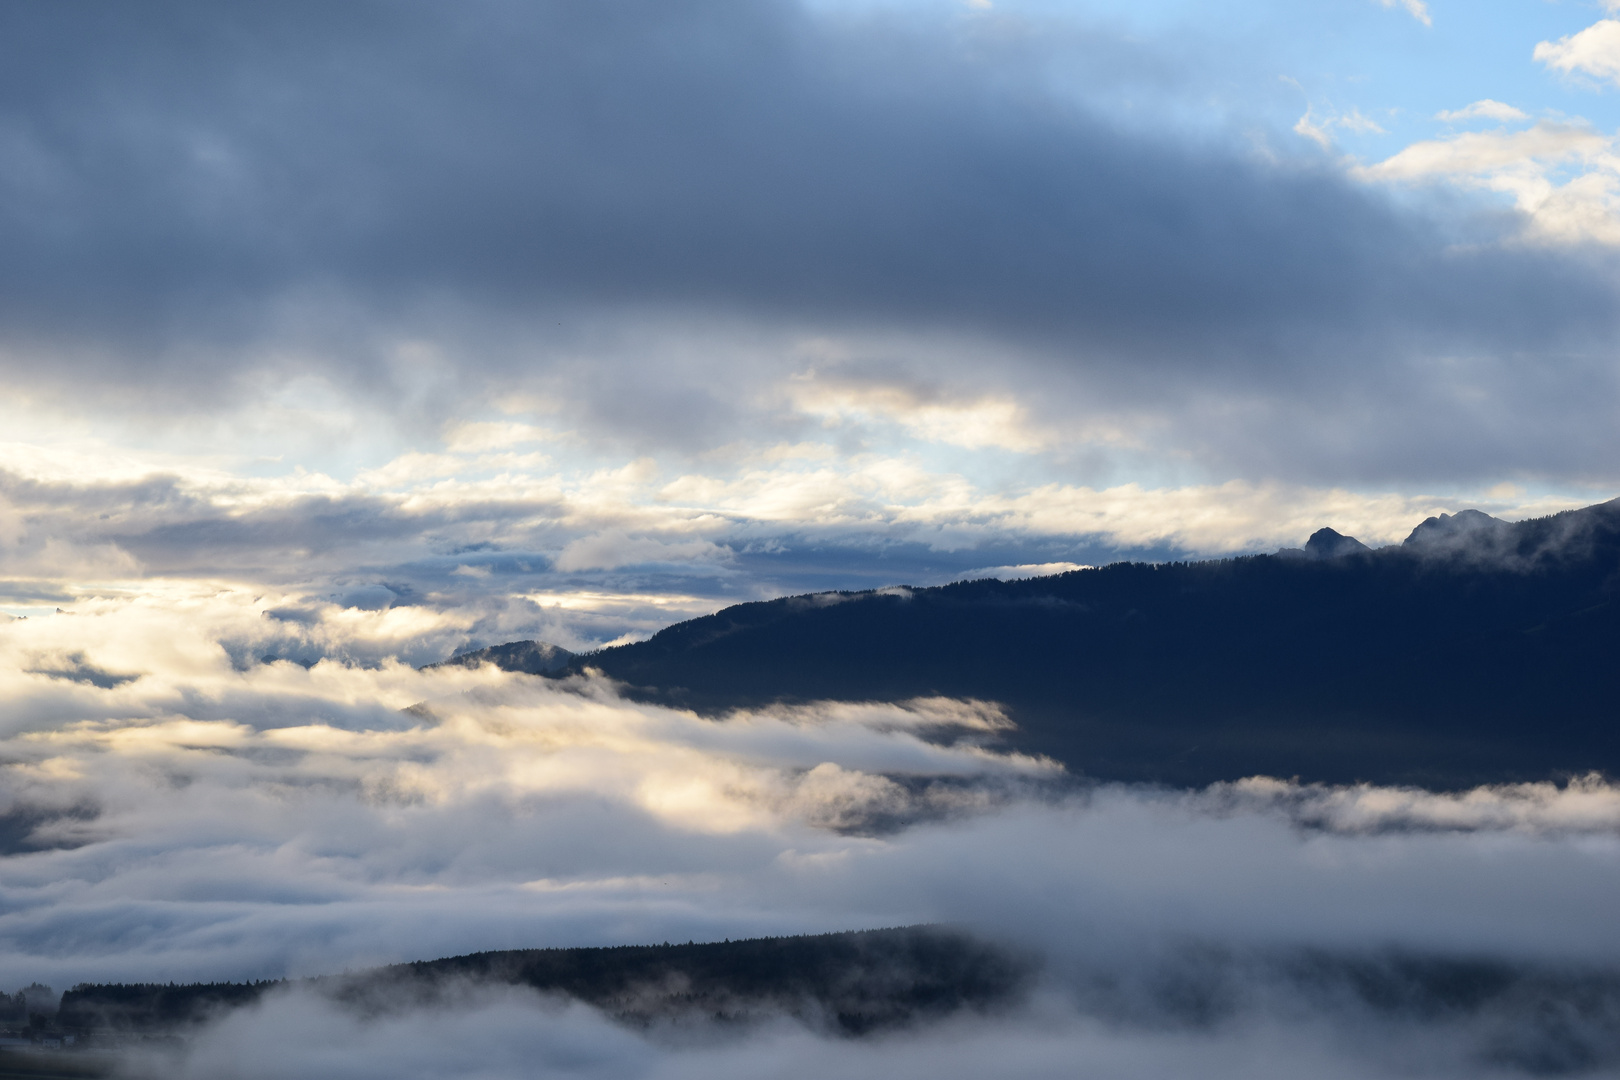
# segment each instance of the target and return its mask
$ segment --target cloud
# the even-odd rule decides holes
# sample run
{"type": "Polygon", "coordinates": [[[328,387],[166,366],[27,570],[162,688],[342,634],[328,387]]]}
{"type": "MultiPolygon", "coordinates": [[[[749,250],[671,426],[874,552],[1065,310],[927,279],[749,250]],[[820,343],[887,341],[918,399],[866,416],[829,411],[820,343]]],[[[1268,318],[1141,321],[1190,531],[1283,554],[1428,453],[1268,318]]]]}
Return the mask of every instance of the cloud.
{"type": "MultiPolygon", "coordinates": [[[[1036,1076],[1060,1059],[1149,1076],[1198,1060],[1201,1074],[1255,1075],[1256,1061],[1326,1075],[1385,1075],[1400,1062],[1429,1061],[1439,1075],[1530,1069],[1541,1052],[1611,1054],[1600,1016],[1588,1032],[1578,1021],[1620,966],[1612,925],[1620,793],[1600,778],[1439,793],[1368,786],[1333,788],[1262,777],[1192,792],[1076,784],[1054,763],[998,752],[993,739],[1008,719],[993,703],[924,699],[895,705],[832,701],[738,713],[719,721],[627,701],[596,679],[560,683],[484,670],[233,662],[226,642],[280,633],[250,602],[220,594],[153,595],[0,626],[0,813],[16,835],[1,856],[0,962],[20,981],[185,980],[304,974],[492,948],[687,940],[943,921],[1044,956],[1047,980],[1026,1007],[868,1040],[830,1040],[786,1021],[720,1031],[697,1027],[629,1031],[586,1009],[515,992],[473,989],[434,1008],[356,1017],[305,991],[279,995],[202,1033],[180,1059],[152,1063],[160,1075],[210,1075],[231,1059],[248,1075],[428,1075],[446,1066],[498,1077],[553,1060],[563,1075],[758,1075],[761,1061],[789,1062],[783,1075],[981,1074],[998,1056],[1036,1076]],[[1480,964],[1520,989],[1471,1005],[1429,1009],[1425,975],[1480,964]],[[66,678],[38,659],[71,653],[77,669],[140,676],[110,680],[66,678]],[[1557,1029],[1537,1021],[1550,1007],[1576,1019],[1557,1029]]],[[[398,610],[354,613],[347,630],[358,635],[398,610]]]]}
{"type": "Polygon", "coordinates": [[[1534,48],[1533,59],[1553,69],[1567,73],[1577,72],[1620,83],[1620,20],[1604,19],[1581,31],[1554,41],[1543,41],[1534,48]]]}
{"type": "Polygon", "coordinates": [[[960,576],[968,580],[984,577],[995,578],[1002,580],[1012,580],[1053,575],[1091,568],[1084,565],[1070,562],[1030,564],[979,568],[966,571],[960,576]]]}
{"type": "Polygon", "coordinates": [[[877,420],[897,423],[915,438],[971,449],[996,448],[1028,453],[1047,448],[1057,439],[1054,433],[1040,431],[1020,402],[1010,397],[964,398],[904,379],[885,380],[879,372],[857,375],[809,371],[792,379],[788,385],[793,408],[830,426],[853,420],[877,420]]]}
{"type": "MultiPolygon", "coordinates": [[[[236,1013],[201,1036],[185,1055],[155,1056],[153,1072],[182,1078],[232,1074],[250,1079],[319,1076],[410,1078],[465,1074],[496,1078],[544,1075],[565,1078],[623,1077],[652,1080],[821,1077],[975,1078],[988,1075],[1031,1080],[1076,1072],[1133,1080],[1169,1076],[1284,1078],[1305,1074],[1342,1080],[1407,1074],[1446,1076],[1535,1074],[1551,1064],[1581,1064],[1580,1051],[1592,1046],[1608,1057],[1600,1019],[1576,1016],[1562,1041],[1522,1012],[1475,1018],[1413,1018],[1341,1005],[1337,1013],[1303,1000],[1284,1001],[1288,988],[1244,971],[1250,996],[1274,998],[1236,1016],[1217,1015],[1190,1022],[1168,1008],[1148,1022],[1122,1022],[1051,993],[1017,1015],[972,1017],[870,1039],[830,1038],[788,1021],[744,1030],[630,1031],[585,1008],[517,992],[469,992],[435,1008],[409,1007],[365,1021],[310,991],[276,994],[256,1008],[236,1013]]],[[[1228,987],[1193,981],[1163,992],[1218,993],[1228,987]]]]}
{"type": "Polygon", "coordinates": [[[1435,118],[1447,122],[1457,122],[1475,119],[1487,119],[1505,122],[1525,120],[1530,119],[1524,112],[1512,106],[1490,99],[1482,99],[1457,110],[1443,110],[1435,114],[1435,118]]]}
{"type": "Polygon", "coordinates": [[[1432,830],[1521,830],[1531,833],[1605,831],[1620,821],[1619,791],[1600,777],[1573,778],[1563,788],[1547,783],[1508,784],[1457,793],[1435,793],[1412,789],[1379,788],[1369,785],[1335,788],[1254,778],[1229,785],[1216,785],[1208,794],[1213,801],[1229,799],[1237,806],[1256,798],[1263,806],[1282,807],[1298,822],[1345,832],[1432,830]]]}
{"type": "MultiPolygon", "coordinates": [[[[1154,78],[1157,96],[1194,93],[1195,66],[1081,20],[1038,34],[1007,12],[968,20],[916,12],[857,19],[786,2],[570,5],[383,5],[336,14],[314,4],[253,13],[176,2],[165,19],[45,8],[10,15],[3,61],[16,78],[0,234],[12,273],[0,311],[0,363],[23,412],[105,416],[156,432],[207,426],[270,457],[334,456],[340,481],[392,459],[398,483],[454,464],[438,455],[523,454],[507,425],[555,432],[564,453],[684,457],[817,437],[904,437],[931,449],[1008,449],[1118,478],[1197,462],[1208,479],[1455,482],[1469,469],[1572,477],[1580,468],[1519,429],[1460,445],[1509,407],[1598,443],[1609,437],[1603,367],[1527,380],[1518,356],[1590,357],[1613,335],[1611,278],[1581,257],[1505,248],[1494,218],[1403,207],[1324,162],[1269,159],[1112,108],[1112,96],[1154,78]],[[832,343],[865,396],[794,405],[818,343],[832,343]],[[1452,393],[1458,356],[1474,363],[1467,394],[1452,393]],[[901,402],[875,386],[928,392],[901,402]]],[[[1353,110],[1305,119],[1322,137],[1379,123],[1353,110]]],[[[1600,445],[1570,458],[1606,461],[1600,445]]]]}
{"type": "Polygon", "coordinates": [[[703,540],[692,540],[668,542],[648,537],[632,537],[620,531],[579,538],[569,543],[559,554],[555,562],[555,568],[562,572],[589,569],[608,569],[637,564],[722,560],[730,553],[716,544],[703,540]]]}
{"type": "Polygon", "coordinates": [[[1510,195],[1526,221],[1526,237],[1539,242],[1558,244],[1620,244],[1620,156],[1616,155],[1614,139],[1582,124],[1541,120],[1528,129],[1517,131],[1465,132],[1448,138],[1415,143],[1384,161],[1358,170],[1358,176],[1377,181],[1426,181],[1439,179],[1510,195]]]}
{"type": "Polygon", "coordinates": [[[1363,115],[1358,108],[1353,107],[1349,112],[1322,117],[1317,116],[1312,106],[1297,121],[1292,130],[1296,133],[1310,139],[1324,149],[1331,149],[1333,145],[1331,129],[1337,127],[1359,134],[1386,134],[1386,130],[1375,121],[1363,115]]]}
{"type": "Polygon", "coordinates": [[[546,429],[532,425],[508,422],[464,422],[453,425],[446,441],[449,451],[461,453],[474,453],[507,448],[518,445],[545,441],[554,434],[546,429]]]}
{"type": "Polygon", "coordinates": [[[1324,789],[1258,781],[1191,795],[1113,787],[1067,791],[1051,763],[997,753],[985,743],[1005,720],[987,704],[926,700],[900,705],[838,703],[738,714],[722,722],[624,701],[591,680],[562,685],[498,672],[276,663],[234,666],[222,639],[273,632],[250,606],[199,597],[182,603],[109,604],[73,617],[0,626],[5,805],[42,811],[31,851],[7,857],[0,957],[25,979],[245,977],[509,945],[657,940],[945,920],[1041,946],[1092,940],[1092,926],[1121,941],[1187,937],[1250,947],[1402,948],[1620,964],[1606,930],[1620,800],[1605,783],[1511,787],[1443,797],[1389,789],[1324,789]],[[104,685],[40,673],[31,658],[70,647],[94,668],[141,676],[104,685]]]}
{"type": "Polygon", "coordinates": [[[1413,179],[1436,175],[1454,176],[1496,172],[1541,162],[1600,159],[1610,152],[1610,139],[1584,125],[1542,121],[1528,129],[1516,132],[1473,132],[1413,144],[1385,161],[1369,168],[1366,174],[1380,179],[1413,179]]]}
{"type": "Polygon", "coordinates": [[[1327,128],[1327,124],[1317,119],[1312,109],[1308,108],[1294,125],[1293,129],[1296,133],[1312,140],[1325,150],[1332,147],[1332,140],[1327,128]]]}
{"type": "Polygon", "coordinates": [[[37,460],[35,474],[0,473],[0,487],[16,522],[11,543],[0,547],[0,597],[18,614],[137,594],[255,596],[277,635],[235,653],[242,662],[264,654],[311,662],[325,656],[372,664],[397,655],[417,664],[440,660],[459,648],[537,637],[577,650],[650,634],[671,622],[746,600],[833,588],[942,582],[991,569],[1266,550],[1295,545],[1325,523],[1374,544],[1398,541],[1424,518],[1472,505],[1506,518],[1542,514],[1591,501],[1589,496],[1542,496],[1515,489],[1477,497],[1384,495],[1282,484],[1107,486],[976,478],[904,452],[843,454],[824,447],[815,453],[785,452],[771,460],[709,461],[706,469],[672,476],[649,462],[569,473],[540,460],[489,476],[360,477],[349,484],[314,475],[253,478],[201,470],[124,479],[123,462],[99,477],[92,465],[69,459],[73,480],[50,479],[63,463],[37,460]]]}
{"type": "Polygon", "coordinates": [[[1422,0],[1377,0],[1384,8],[1393,8],[1398,5],[1416,20],[1425,26],[1432,26],[1432,19],[1426,3],[1422,0]]]}

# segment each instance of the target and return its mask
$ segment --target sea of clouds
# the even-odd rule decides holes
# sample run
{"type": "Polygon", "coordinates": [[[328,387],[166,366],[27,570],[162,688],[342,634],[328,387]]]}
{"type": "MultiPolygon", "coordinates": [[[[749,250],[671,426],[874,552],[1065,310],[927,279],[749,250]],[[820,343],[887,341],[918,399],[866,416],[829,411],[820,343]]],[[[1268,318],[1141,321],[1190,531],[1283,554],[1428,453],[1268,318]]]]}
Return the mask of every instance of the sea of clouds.
{"type": "MultiPolygon", "coordinates": [[[[588,1009],[514,990],[469,989],[454,1002],[361,1020],[307,990],[290,990],[218,1022],[157,1071],[196,1076],[1263,1076],[1482,1075],[1614,1068],[1620,948],[1612,907],[1620,886],[1620,789],[1598,779],[1442,794],[1372,787],[1329,788],[1261,777],[1193,792],[1094,784],[1054,763],[997,749],[1007,717],[992,703],[932,699],[899,704],[827,703],[713,718],[631,702],[600,678],[555,682],[492,670],[252,660],[277,646],[276,596],[176,586],[148,597],[83,603],[72,613],[0,624],[0,971],[14,982],[182,981],[311,975],[488,949],[702,940],[944,922],[1044,960],[1039,987],[1005,1009],[858,1040],[828,1035],[788,1020],[739,1030],[626,1030],[588,1009]],[[1411,971],[1449,962],[1527,974],[1526,990],[1480,1005],[1438,997],[1411,971]],[[1379,1004],[1364,992],[1369,970],[1411,1000],[1379,1004]]],[[[354,612],[357,639],[396,613],[354,612]]]]}

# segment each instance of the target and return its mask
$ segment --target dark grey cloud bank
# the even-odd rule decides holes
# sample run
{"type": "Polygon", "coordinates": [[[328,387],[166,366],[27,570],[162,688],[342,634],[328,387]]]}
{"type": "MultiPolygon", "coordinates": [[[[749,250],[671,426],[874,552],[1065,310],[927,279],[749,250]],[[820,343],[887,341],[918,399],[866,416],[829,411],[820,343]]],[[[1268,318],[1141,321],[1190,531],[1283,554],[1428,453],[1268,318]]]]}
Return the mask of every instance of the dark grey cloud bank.
{"type": "Polygon", "coordinates": [[[541,386],[576,402],[582,419],[609,434],[695,449],[756,429],[748,395],[806,362],[787,343],[832,333],[857,342],[838,364],[857,371],[873,362],[960,388],[1046,392],[1049,416],[1145,410],[1176,421],[1168,445],[1240,471],[1333,478],[1599,474],[1612,441],[1614,293],[1607,256],[1492,246],[1490,221],[1402,212],[1318,160],[1265,160],[1165,122],[1122,125],[1106,113],[1107,89],[1132,78],[1169,97],[1197,89],[1145,61],[1121,73],[1121,43],[1102,33],[1046,33],[1013,17],[814,16],[789,3],[490,3],[469,4],[12,6],[0,18],[0,330],[8,378],[76,394],[228,399],[269,376],[312,370],[378,402],[410,399],[412,374],[389,349],[405,338],[435,342],[456,380],[414,406],[429,421],[500,386],[541,386]],[[1052,90],[1056,67],[1079,71],[1094,104],[1052,90]]]}

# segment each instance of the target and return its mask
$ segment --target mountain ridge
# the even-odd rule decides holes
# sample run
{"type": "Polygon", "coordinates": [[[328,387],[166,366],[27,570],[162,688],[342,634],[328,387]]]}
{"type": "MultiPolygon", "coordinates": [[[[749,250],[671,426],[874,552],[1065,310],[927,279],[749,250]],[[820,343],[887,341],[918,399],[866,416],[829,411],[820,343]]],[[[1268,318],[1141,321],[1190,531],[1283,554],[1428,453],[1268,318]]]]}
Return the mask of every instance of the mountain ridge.
{"type": "Polygon", "coordinates": [[[637,1026],[680,1018],[721,1019],[732,1022],[785,1014],[843,1034],[864,1034],[966,1009],[984,1009],[1019,998],[1038,968],[1036,959],[944,926],[916,925],[895,928],[679,944],[499,950],[390,965],[342,975],[238,983],[156,984],[79,984],[64,994],[53,1021],[61,1029],[87,1033],[159,1035],[189,1030],[230,1010],[255,1003],[268,992],[303,987],[363,1015],[438,1002],[461,985],[518,986],[580,1000],[637,1026]]]}
{"type": "Polygon", "coordinates": [[[984,579],[933,587],[806,595],[744,604],[668,627],[645,641],[575,656],[554,677],[600,670],[634,697],[722,717],[733,710],[820,699],[896,701],[938,695],[1000,701],[1016,725],[1006,745],[1051,756],[1091,779],[1197,785],[1261,774],[1335,783],[1372,782],[1442,788],[1620,772],[1620,632],[1620,499],[1510,524],[1472,510],[1427,519],[1403,543],[1374,550],[1338,533],[1322,537],[1316,556],[1258,555],[1185,563],[1122,563],[1020,581],[984,579]]]}
{"type": "Polygon", "coordinates": [[[521,640],[471,650],[456,654],[446,660],[424,666],[422,670],[450,667],[476,668],[488,663],[505,671],[539,675],[553,675],[566,670],[578,655],[557,645],[537,640],[521,640]]]}

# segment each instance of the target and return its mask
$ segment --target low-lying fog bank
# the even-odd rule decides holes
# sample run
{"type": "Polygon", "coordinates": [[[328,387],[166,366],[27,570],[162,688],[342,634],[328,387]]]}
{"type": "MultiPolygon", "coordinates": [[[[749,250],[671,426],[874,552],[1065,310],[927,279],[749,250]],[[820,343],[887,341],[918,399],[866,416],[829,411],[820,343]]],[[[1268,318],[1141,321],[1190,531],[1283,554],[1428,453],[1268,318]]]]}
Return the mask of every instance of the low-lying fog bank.
{"type": "Polygon", "coordinates": [[[1193,944],[1050,962],[1030,950],[998,945],[948,927],[915,928],[717,943],[484,953],[314,979],[252,984],[79,986],[66,995],[52,1029],[78,1033],[77,1051],[57,1056],[57,1064],[96,1065],[130,1076],[532,1075],[679,1075],[703,1067],[725,1076],[752,1063],[764,1075],[818,1075],[824,1069],[965,1075],[992,1067],[985,1054],[1008,1055],[997,1075],[1042,1075],[1065,1050],[1085,1075],[1151,1075],[1202,1055],[1210,1062],[1198,1075],[1276,1075],[1321,1065],[1328,1075],[1565,1075],[1612,1071],[1620,1062],[1620,971],[1587,966],[1297,948],[1233,950],[1193,944]],[[796,1047],[787,1063],[768,1057],[796,1047]]]}
{"type": "Polygon", "coordinates": [[[703,941],[939,922],[1043,960],[1040,983],[1015,1003],[852,1039],[791,1019],[628,1028],[583,1004],[536,998],[528,989],[474,987],[454,1000],[357,1015],[309,991],[279,992],[197,1034],[171,1074],[265,1076],[1053,1075],[1476,1075],[1613,1069],[1620,950],[1612,903],[1620,888],[1620,790],[1599,778],[1443,794],[1375,787],[1315,787],[1262,778],[1190,792],[1082,783],[1050,762],[997,752],[993,735],[1006,720],[993,704],[935,699],[883,706],[841,703],[740,714],[723,722],[624,700],[600,680],[560,683],[484,670],[237,663],[220,641],[249,642],[264,622],[249,604],[223,593],[178,604],[123,604],[0,627],[0,968],[15,984],[232,980],[320,974],[489,949],[703,941]]]}
{"type": "MultiPolygon", "coordinates": [[[[890,1017],[888,1022],[854,1032],[844,1016],[768,994],[713,1011],[715,997],[680,981],[645,987],[629,1013],[608,1002],[594,1006],[555,992],[452,976],[425,988],[386,980],[358,994],[351,979],[285,985],[190,1032],[185,1041],[129,1044],[114,1058],[118,1074],[133,1077],[395,1077],[978,1076],[1437,1077],[1612,1075],[1620,1058],[1620,974],[1384,955],[1350,958],[1306,951],[1242,955],[1189,948],[1171,955],[1116,957],[1113,964],[1070,966],[985,998],[890,1017]]],[[[895,972],[897,993],[909,972],[902,963],[895,972]]]]}

